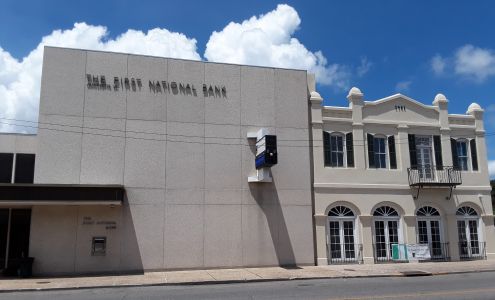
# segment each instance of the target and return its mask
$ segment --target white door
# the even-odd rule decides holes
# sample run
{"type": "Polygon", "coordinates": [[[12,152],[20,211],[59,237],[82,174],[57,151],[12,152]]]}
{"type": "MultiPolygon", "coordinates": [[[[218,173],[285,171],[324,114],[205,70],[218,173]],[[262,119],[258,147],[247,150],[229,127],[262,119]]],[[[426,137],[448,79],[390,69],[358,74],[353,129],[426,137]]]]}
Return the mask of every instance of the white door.
{"type": "Polygon", "coordinates": [[[376,256],[377,260],[387,260],[391,259],[392,253],[392,244],[399,244],[399,234],[398,236],[399,228],[399,220],[376,219],[374,222],[375,238],[375,246],[376,256]]]}
{"type": "Polygon", "coordinates": [[[343,219],[341,220],[330,220],[328,224],[329,225],[328,229],[329,237],[328,235],[329,247],[329,257],[331,262],[348,261],[353,261],[357,258],[356,254],[356,250],[354,230],[354,220],[350,219],[347,220],[343,219]]]}
{"type": "Polygon", "coordinates": [[[428,244],[430,248],[432,258],[441,258],[444,256],[442,246],[441,239],[441,235],[440,220],[432,218],[421,218],[417,220],[418,236],[418,243],[423,244],[428,244]]]}
{"type": "Polygon", "coordinates": [[[458,228],[459,248],[461,257],[467,257],[478,256],[481,254],[480,247],[478,229],[478,219],[465,219],[463,220],[458,220],[457,223],[458,228]]]}
{"type": "Polygon", "coordinates": [[[432,159],[432,154],[431,137],[427,136],[417,136],[416,139],[417,161],[418,165],[418,169],[419,175],[421,179],[433,179],[433,173],[432,168],[433,164],[432,159]]]}

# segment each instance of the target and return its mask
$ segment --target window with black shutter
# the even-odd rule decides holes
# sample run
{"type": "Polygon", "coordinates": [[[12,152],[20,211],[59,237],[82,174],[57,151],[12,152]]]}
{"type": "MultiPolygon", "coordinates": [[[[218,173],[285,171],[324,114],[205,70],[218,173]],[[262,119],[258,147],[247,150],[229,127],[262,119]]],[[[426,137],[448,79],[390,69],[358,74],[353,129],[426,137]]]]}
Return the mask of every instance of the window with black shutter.
{"type": "Polygon", "coordinates": [[[408,141],[410,158],[410,162],[411,168],[417,168],[417,155],[416,142],[416,138],[414,134],[409,134],[408,137],[408,141]]]}
{"type": "Polygon", "coordinates": [[[12,179],[13,161],[13,157],[14,157],[13,153],[0,153],[0,183],[11,183],[12,179]]]}
{"type": "Polygon", "coordinates": [[[389,153],[390,169],[397,169],[396,153],[395,146],[395,139],[393,135],[388,137],[388,145],[389,153]]]}
{"type": "Polygon", "coordinates": [[[452,138],[450,139],[451,143],[451,147],[452,157],[453,166],[455,169],[459,169],[459,161],[457,151],[457,143],[456,139],[452,138]]]}
{"type": "Polygon", "coordinates": [[[353,143],[353,134],[354,133],[350,132],[346,134],[346,141],[347,163],[347,167],[354,167],[354,162],[353,143]]]}
{"type": "Polygon", "coordinates": [[[16,155],[15,174],[15,178],[14,183],[33,183],[34,178],[35,156],[34,154],[22,154],[18,153],[16,155]]]}
{"type": "Polygon", "coordinates": [[[435,157],[436,169],[439,170],[443,170],[443,164],[442,151],[441,140],[440,136],[436,135],[434,136],[433,137],[434,147],[435,157]]]}
{"type": "Polygon", "coordinates": [[[324,166],[331,166],[331,159],[330,155],[331,155],[330,135],[328,132],[324,131],[323,132],[323,137],[324,155],[324,166]]]}
{"type": "Polygon", "coordinates": [[[472,166],[472,170],[474,171],[478,171],[478,167],[477,150],[476,141],[475,139],[471,139],[470,142],[471,158],[472,166]]]}
{"type": "Polygon", "coordinates": [[[368,156],[369,168],[375,168],[375,162],[374,143],[374,136],[371,134],[367,134],[368,152],[368,156]]]}

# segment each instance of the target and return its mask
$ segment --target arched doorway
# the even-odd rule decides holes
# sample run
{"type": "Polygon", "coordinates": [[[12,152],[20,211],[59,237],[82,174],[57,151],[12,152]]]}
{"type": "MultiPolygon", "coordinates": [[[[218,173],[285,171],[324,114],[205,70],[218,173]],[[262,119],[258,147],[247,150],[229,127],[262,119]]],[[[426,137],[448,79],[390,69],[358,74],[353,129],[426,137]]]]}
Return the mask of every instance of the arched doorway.
{"type": "Polygon", "coordinates": [[[448,244],[443,243],[442,227],[441,218],[439,211],[435,208],[430,206],[423,206],[416,211],[417,223],[417,242],[420,244],[425,244],[429,245],[432,260],[440,260],[449,258],[448,251],[448,244]]]}
{"type": "Polygon", "coordinates": [[[477,212],[472,207],[468,206],[463,206],[458,208],[456,212],[457,220],[458,235],[459,245],[459,251],[460,259],[479,259],[485,257],[485,249],[484,244],[485,243],[481,242],[479,228],[479,216],[477,212]]]}
{"type": "Polygon", "coordinates": [[[328,254],[328,264],[345,263],[350,263],[359,262],[361,259],[361,249],[360,245],[356,244],[357,237],[356,230],[356,217],[353,211],[349,208],[345,206],[340,205],[332,208],[328,213],[327,232],[328,254]]]}
{"type": "Polygon", "coordinates": [[[400,244],[401,237],[399,229],[400,225],[400,217],[398,212],[394,208],[384,205],[386,206],[381,206],[375,209],[373,213],[374,239],[375,261],[377,262],[392,261],[392,244],[400,244]]]}

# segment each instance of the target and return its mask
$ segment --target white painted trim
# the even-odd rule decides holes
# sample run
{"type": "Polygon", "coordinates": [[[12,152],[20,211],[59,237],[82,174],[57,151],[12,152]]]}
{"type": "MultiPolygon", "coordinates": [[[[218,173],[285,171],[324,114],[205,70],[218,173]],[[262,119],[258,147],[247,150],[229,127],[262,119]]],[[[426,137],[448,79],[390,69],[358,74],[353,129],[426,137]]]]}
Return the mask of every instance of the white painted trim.
{"type": "MultiPolygon", "coordinates": [[[[406,184],[367,184],[345,183],[313,183],[313,188],[335,188],[358,189],[397,189],[399,190],[410,189],[410,186],[406,184]]],[[[470,191],[487,192],[491,192],[491,186],[465,186],[461,185],[456,188],[457,191],[470,191]]],[[[384,170],[383,171],[395,172],[398,170],[384,170]]],[[[338,171],[347,169],[341,168],[338,171]]],[[[353,170],[352,168],[348,170],[353,170]]]]}
{"type": "Polygon", "coordinates": [[[426,109],[428,109],[438,111],[436,106],[434,106],[426,105],[405,95],[398,93],[384,98],[373,101],[365,101],[365,105],[376,105],[400,98],[404,99],[408,101],[426,109]]]}

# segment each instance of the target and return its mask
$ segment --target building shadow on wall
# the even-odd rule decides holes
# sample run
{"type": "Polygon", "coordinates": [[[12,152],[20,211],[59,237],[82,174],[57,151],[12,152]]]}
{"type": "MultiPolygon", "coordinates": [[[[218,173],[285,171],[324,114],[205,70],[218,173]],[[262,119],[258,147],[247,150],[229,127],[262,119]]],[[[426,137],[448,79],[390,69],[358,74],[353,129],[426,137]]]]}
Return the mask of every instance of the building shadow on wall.
{"type": "Polygon", "coordinates": [[[121,240],[120,265],[120,273],[125,274],[144,274],[144,269],[141,256],[139,245],[135,228],[135,225],[131,210],[127,194],[126,193],[122,206],[122,228],[120,236],[121,240]]]}
{"type": "MultiPolygon", "coordinates": [[[[279,266],[289,269],[298,269],[297,264],[289,233],[285,216],[279,197],[275,182],[268,183],[249,183],[250,193],[257,203],[265,215],[278,262],[279,266]]],[[[254,157],[256,154],[256,147],[255,143],[250,141],[250,147],[254,157]]]]}

